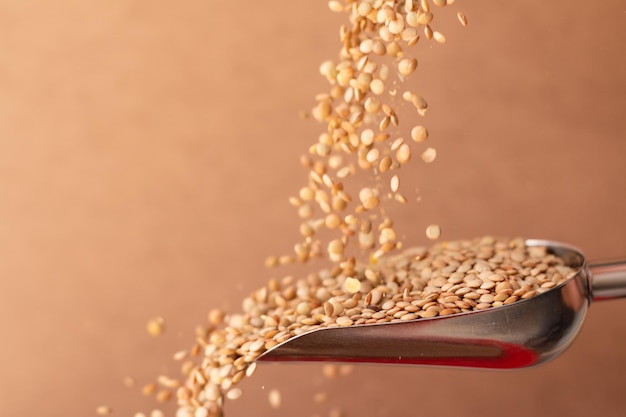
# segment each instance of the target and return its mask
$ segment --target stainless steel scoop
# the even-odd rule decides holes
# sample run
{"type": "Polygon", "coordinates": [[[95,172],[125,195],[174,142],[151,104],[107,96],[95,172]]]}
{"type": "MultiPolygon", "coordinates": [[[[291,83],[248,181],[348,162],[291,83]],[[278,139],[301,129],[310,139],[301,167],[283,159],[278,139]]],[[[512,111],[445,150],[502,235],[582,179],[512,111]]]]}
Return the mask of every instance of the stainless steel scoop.
{"type": "Polygon", "coordinates": [[[605,300],[626,296],[626,260],[598,264],[589,266],[578,249],[561,243],[543,240],[526,240],[528,246],[544,246],[578,271],[565,282],[542,294],[507,305],[485,310],[404,322],[327,328],[321,328],[297,336],[265,352],[257,361],[316,361],[428,365],[458,367],[507,369],[533,366],[547,361],[561,354],[573,341],[581,327],[591,301],[605,300]]]}

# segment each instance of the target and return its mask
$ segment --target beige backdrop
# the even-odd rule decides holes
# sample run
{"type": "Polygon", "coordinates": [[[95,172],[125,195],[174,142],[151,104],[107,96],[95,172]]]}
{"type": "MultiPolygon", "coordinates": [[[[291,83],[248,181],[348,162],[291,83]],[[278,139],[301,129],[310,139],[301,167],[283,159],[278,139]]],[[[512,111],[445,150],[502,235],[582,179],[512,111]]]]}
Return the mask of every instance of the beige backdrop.
{"type": "MultiPolygon", "coordinates": [[[[141,385],[163,372],[176,372],[170,354],[191,344],[194,326],[204,322],[209,307],[237,308],[240,299],[278,272],[263,269],[265,256],[289,251],[297,236],[297,217],[286,201],[306,180],[297,160],[324,128],[314,122],[299,120],[298,111],[310,109],[315,94],[327,90],[317,65],[338,53],[338,28],[344,17],[329,13],[324,0],[250,1],[202,0],[168,1],[0,0],[0,416],[92,416],[98,404],[110,404],[121,417],[154,405],[121,382],[129,374],[141,385]],[[157,340],[144,331],[147,320],[161,314],[166,320],[167,332],[157,340]]],[[[435,26],[447,35],[446,45],[418,43],[420,66],[410,84],[431,102],[426,121],[440,156],[432,166],[416,166],[406,189],[419,188],[421,202],[397,214],[408,243],[424,243],[423,228],[432,221],[443,225],[445,239],[491,234],[548,238],[577,244],[593,259],[626,256],[626,53],[626,8],[620,0],[598,2],[492,1],[459,1],[436,17],[435,26]],[[456,21],[456,10],[463,10],[471,22],[465,29],[456,21]]],[[[325,416],[330,406],[313,404],[312,393],[327,390],[330,403],[349,411],[348,416],[591,416],[622,416],[626,405],[626,300],[594,304],[577,342],[559,359],[536,369],[504,373],[363,365],[347,379],[324,383],[318,365],[265,366],[243,384],[244,396],[227,408],[228,416],[325,416]],[[284,408],[272,411],[265,398],[272,387],[282,390],[284,408]]]]}

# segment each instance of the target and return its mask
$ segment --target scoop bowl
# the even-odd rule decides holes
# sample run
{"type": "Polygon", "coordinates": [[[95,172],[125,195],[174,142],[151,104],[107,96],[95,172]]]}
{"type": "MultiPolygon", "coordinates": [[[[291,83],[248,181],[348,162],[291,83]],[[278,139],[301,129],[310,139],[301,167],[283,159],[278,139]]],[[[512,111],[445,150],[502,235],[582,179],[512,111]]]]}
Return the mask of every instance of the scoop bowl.
{"type": "Polygon", "coordinates": [[[576,271],[568,280],[544,293],[507,305],[484,310],[410,321],[340,327],[320,328],[294,337],[270,349],[258,358],[259,362],[312,361],[424,365],[429,366],[510,369],[529,367],[544,363],[563,353],[571,344],[580,330],[591,302],[626,296],[626,260],[588,265],[581,251],[572,246],[552,241],[532,239],[525,242],[529,246],[544,246],[576,271]]]}

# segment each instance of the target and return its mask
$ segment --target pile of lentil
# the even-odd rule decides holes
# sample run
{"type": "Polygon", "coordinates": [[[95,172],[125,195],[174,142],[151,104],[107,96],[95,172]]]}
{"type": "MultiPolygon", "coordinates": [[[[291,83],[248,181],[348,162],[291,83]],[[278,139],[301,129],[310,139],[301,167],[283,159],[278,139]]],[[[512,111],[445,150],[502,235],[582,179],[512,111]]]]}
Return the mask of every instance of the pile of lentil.
{"type": "MultiPolygon", "coordinates": [[[[358,264],[319,271],[299,280],[289,277],[273,280],[243,300],[241,313],[227,315],[219,309],[213,310],[208,315],[209,326],[198,333],[196,342],[190,351],[178,352],[176,359],[181,360],[196,356],[200,361],[189,360],[182,365],[185,381],[161,377],[158,382],[166,389],[175,390],[178,406],[177,417],[222,416],[225,399],[235,400],[243,394],[235,385],[256,370],[256,359],[266,351],[298,334],[322,327],[345,326],[400,322],[499,307],[534,296],[564,282],[573,272],[561,259],[549,253],[545,247],[528,247],[523,239],[500,239],[484,237],[479,239],[438,243],[430,247],[413,247],[393,256],[384,257],[376,264],[358,264]]],[[[281,400],[272,399],[274,405],[281,400]]]]}
{"type": "MultiPolygon", "coordinates": [[[[198,326],[194,346],[173,355],[181,364],[182,379],[162,376],[142,389],[145,395],[155,394],[160,403],[175,397],[178,405],[176,417],[223,417],[224,401],[241,398],[242,392],[237,383],[255,371],[257,358],[269,349],[299,334],[323,327],[361,325],[422,319],[498,307],[531,297],[562,283],[573,273],[560,259],[550,254],[542,247],[527,247],[523,239],[499,239],[488,237],[464,241],[441,242],[430,247],[415,247],[403,251],[392,219],[387,216],[383,207],[386,202],[406,204],[409,199],[402,193],[399,172],[417,150],[425,164],[435,161],[436,149],[422,146],[429,139],[429,131],[420,123],[412,123],[426,115],[428,103],[416,92],[402,90],[403,82],[415,72],[419,62],[406,52],[423,37],[439,43],[445,43],[445,36],[432,28],[434,16],[431,3],[438,8],[452,4],[453,0],[347,0],[327,2],[331,11],[349,14],[349,25],[341,27],[339,60],[322,62],[320,73],[329,81],[330,91],[317,96],[311,115],[327,127],[300,162],[308,171],[307,182],[289,202],[299,210],[301,241],[294,246],[294,255],[272,256],[265,261],[268,268],[317,257],[328,259],[333,266],[297,279],[291,276],[275,279],[243,300],[241,313],[228,314],[218,308],[209,312],[207,325],[198,326]],[[405,133],[412,140],[405,140],[399,128],[397,103],[410,104],[416,111],[405,133]],[[343,183],[358,172],[370,174],[368,186],[351,189],[343,183]],[[369,253],[364,259],[351,255],[356,249],[369,253]]],[[[442,232],[437,224],[426,228],[426,237],[436,241],[442,232]]],[[[163,322],[155,319],[147,327],[152,334],[160,334],[163,322]]],[[[268,399],[273,407],[280,406],[280,392],[272,390],[268,399]]],[[[467,25],[467,18],[459,11],[456,16],[463,26],[467,25]]],[[[160,410],[154,410],[151,417],[164,416],[160,410]]],[[[110,409],[103,406],[98,413],[108,414],[110,409]]]]}

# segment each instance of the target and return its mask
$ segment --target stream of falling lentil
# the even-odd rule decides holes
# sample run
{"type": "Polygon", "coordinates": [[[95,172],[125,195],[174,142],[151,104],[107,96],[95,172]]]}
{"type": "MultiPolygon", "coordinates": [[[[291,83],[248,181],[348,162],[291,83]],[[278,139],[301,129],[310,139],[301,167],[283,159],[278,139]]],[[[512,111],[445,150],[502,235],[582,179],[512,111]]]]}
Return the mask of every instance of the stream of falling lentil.
{"type": "MultiPolygon", "coordinates": [[[[428,145],[429,131],[420,123],[428,109],[427,101],[415,92],[403,89],[404,83],[418,68],[418,60],[409,52],[420,39],[444,44],[445,36],[433,27],[434,11],[452,4],[454,0],[346,0],[327,2],[331,11],[348,15],[347,23],[340,28],[340,50],[338,60],[322,62],[320,74],[328,80],[330,90],[317,96],[311,116],[327,127],[300,161],[307,171],[307,182],[290,201],[303,221],[299,227],[303,239],[296,243],[292,254],[268,257],[265,266],[272,267],[319,258],[329,260],[333,266],[297,280],[292,277],[273,279],[243,300],[241,312],[228,314],[218,308],[208,313],[208,326],[199,326],[193,346],[174,355],[174,360],[182,362],[180,378],[162,376],[154,383],[144,386],[142,392],[163,402],[175,397],[178,407],[175,417],[216,417],[224,415],[224,402],[241,398],[242,392],[237,383],[254,372],[257,358],[267,350],[297,335],[320,327],[345,326],[412,320],[497,307],[546,291],[564,281],[571,272],[559,259],[540,247],[527,247],[523,239],[501,239],[486,237],[464,241],[442,242],[429,247],[403,249],[392,219],[384,213],[386,204],[407,204],[410,199],[401,193],[400,170],[417,152],[425,164],[435,161],[437,151],[428,145]],[[395,106],[400,102],[414,107],[415,116],[403,123],[403,132],[395,106]],[[364,187],[347,187],[349,178],[365,173],[374,179],[364,187]]],[[[424,232],[430,240],[439,240],[441,231],[438,225],[431,225],[424,232]]],[[[157,318],[148,323],[148,331],[156,335],[162,331],[162,319],[157,318]]],[[[268,400],[273,407],[280,406],[280,392],[271,389],[268,400]]],[[[335,375],[338,370],[330,365],[325,368],[326,375],[335,375]]],[[[98,414],[110,414],[111,408],[104,406],[97,409],[98,414]]],[[[468,19],[457,11],[458,21],[465,27],[468,19]]],[[[153,410],[150,417],[165,416],[160,410],[153,410]]]]}

